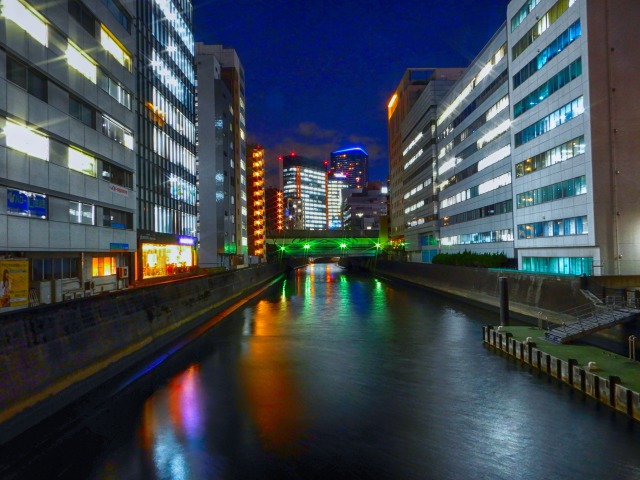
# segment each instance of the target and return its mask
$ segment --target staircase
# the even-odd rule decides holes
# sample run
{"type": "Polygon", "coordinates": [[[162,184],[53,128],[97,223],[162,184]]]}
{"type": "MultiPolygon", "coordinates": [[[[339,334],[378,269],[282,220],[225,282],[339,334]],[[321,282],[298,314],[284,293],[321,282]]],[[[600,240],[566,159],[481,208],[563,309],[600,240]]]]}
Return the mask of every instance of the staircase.
{"type": "Polygon", "coordinates": [[[564,313],[576,319],[570,322],[565,322],[560,326],[556,327],[545,332],[545,338],[555,343],[568,343],[578,338],[584,337],[597,331],[612,327],[617,324],[632,320],[640,313],[640,309],[636,307],[635,302],[625,302],[623,298],[619,297],[607,297],[605,302],[598,301],[598,303],[588,304],[564,313]]]}

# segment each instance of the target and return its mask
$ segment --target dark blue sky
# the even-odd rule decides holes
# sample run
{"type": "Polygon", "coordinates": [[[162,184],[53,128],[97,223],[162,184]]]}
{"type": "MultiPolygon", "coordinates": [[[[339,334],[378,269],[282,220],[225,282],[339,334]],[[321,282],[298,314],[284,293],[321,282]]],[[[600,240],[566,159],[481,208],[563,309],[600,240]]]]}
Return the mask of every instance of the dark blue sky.
{"type": "Polygon", "coordinates": [[[329,158],[330,151],[351,146],[362,146],[370,155],[370,180],[384,180],[388,173],[386,105],[406,69],[412,67],[466,67],[506,19],[507,0],[369,0],[194,0],[195,41],[235,48],[246,71],[246,120],[249,139],[266,147],[268,166],[274,167],[277,156],[292,152],[321,160],[329,158]]]}

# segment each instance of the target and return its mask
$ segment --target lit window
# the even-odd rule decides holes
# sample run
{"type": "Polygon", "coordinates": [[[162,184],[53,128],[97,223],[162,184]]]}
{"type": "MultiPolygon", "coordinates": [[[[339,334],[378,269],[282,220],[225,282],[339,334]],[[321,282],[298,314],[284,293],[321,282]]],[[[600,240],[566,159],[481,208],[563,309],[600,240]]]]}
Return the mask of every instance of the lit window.
{"type": "Polygon", "coordinates": [[[116,257],[99,257],[92,259],[92,276],[96,277],[114,275],[116,274],[116,257]]]}
{"type": "Polygon", "coordinates": [[[13,149],[43,160],[49,161],[49,138],[36,132],[30,128],[13,122],[7,119],[3,132],[5,136],[6,146],[13,149]]]}
{"type": "Polygon", "coordinates": [[[95,158],[76,149],[69,147],[68,152],[68,162],[69,168],[79,172],[93,177],[97,177],[97,167],[95,158]]]}
{"type": "Polygon", "coordinates": [[[47,24],[29,7],[17,0],[2,0],[2,12],[5,18],[12,21],[22,28],[33,38],[44,46],[48,46],[48,31],[47,24]]]}
{"type": "Polygon", "coordinates": [[[104,25],[102,25],[101,32],[101,44],[105,50],[109,52],[118,62],[130,71],[132,64],[132,60],[131,56],[128,52],[112,34],[108,31],[104,25]]]}
{"type": "Polygon", "coordinates": [[[67,61],[69,65],[94,83],[97,83],[97,71],[96,66],[81,50],[71,43],[69,43],[66,50],[67,61]]]}

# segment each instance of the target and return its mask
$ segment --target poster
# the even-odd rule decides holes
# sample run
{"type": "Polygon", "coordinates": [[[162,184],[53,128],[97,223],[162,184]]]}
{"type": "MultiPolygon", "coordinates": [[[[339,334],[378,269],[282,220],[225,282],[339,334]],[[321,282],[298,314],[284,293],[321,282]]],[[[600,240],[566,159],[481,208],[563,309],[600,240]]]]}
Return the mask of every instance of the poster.
{"type": "Polygon", "coordinates": [[[28,260],[24,259],[11,259],[9,260],[0,260],[0,309],[11,307],[28,306],[29,281],[28,268],[28,260]]]}

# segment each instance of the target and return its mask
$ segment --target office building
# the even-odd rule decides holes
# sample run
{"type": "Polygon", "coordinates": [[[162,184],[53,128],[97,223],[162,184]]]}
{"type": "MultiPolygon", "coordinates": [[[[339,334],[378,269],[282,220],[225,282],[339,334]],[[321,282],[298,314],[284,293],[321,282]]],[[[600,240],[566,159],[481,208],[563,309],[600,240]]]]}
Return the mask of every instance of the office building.
{"type": "Polygon", "coordinates": [[[293,200],[298,199],[302,201],[302,208],[296,207],[296,202],[292,200],[291,204],[284,208],[294,207],[296,213],[291,219],[292,226],[318,230],[326,229],[327,220],[326,201],[326,168],[322,162],[292,153],[282,157],[283,171],[283,190],[285,198],[293,200]]]}
{"type": "Polygon", "coordinates": [[[503,253],[509,258],[514,258],[512,202],[511,142],[510,131],[508,73],[506,26],[504,24],[482,50],[440,104],[437,123],[437,146],[438,152],[436,181],[439,198],[440,237],[438,242],[442,253],[459,253],[466,250],[477,253],[503,253]]]}
{"type": "Polygon", "coordinates": [[[93,0],[58,2],[3,0],[0,21],[0,80],[3,93],[0,97],[0,253],[0,271],[10,277],[12,294],[0,298],[0,311],[65,300],[121,288],[127,286],[136,248],[135,212],[136,208],[136,168],[135,107],[136,69],[132,59],[135,52],[134,3],[93,0]]]}
{"type": "Polygon", "coordinates": [[[368,154],[361,148],[358,147],[354,148],[348,148],[335,151],[330,153],[330,171],[335,174],[340,174],[347,178],[348,188],[362,188],[366,185],[368,178],[368,154]]]}
{"type": "MultiPolygon", "coordinates": [[[[389,240],[397,244],[403,243],[405,232],[404,199],[405,192],[403,187],[405,178],[405,172],[403,154],[403,144],[402,125],[405,118],[428,84],[433,75],[435,69],[429,68],[411,68],[406,70],[399,84],[396,88],[388,104],[388,137],[389,159],[389,240]]],[[[451,76],[459,75],[460,69],[437,69],[445,80],[451,76]]]]}
{"type": "Polygon", "coordinates": [[[197,201],[195,81],[194,60],[195,48],[192,30],[192,2],[185,0],[137,1],[137,53],[136,57],[138,78],[137,105],[139,115],[137,151],[138,165],[138,233],[139,251],[136,278],[143,279],[175,275],[192,271],[196,264],[197,222],[197,201]]]}
{"type": "Polygon", "coordinates": [[[400,131],[402,139],[401,163],[396,166],[396,178],[401,178],[402,182],[396,187],[396,204],[402,208],[402,217],[404,221],[402,228],[403,235],[399,237],[396,230],[396,246],[400,240],[410,261],[429,262],[437,254],[438,244],[438,207],[436,155],[436,131],[437,109],[444,97],[458,78],[464,73],[463,69],[434,69],[425,77],[423,90],[400,124],[400,131]]]}
{"type": "Polygon", "coordinates": [[[380,230],[381,226],[381,218],[387,217],[388,211],[388,200],[387,193],[381,182],[368,182],[367,187],[355,189],[345,189],[343,192],[343,210],[344,228],[347,230],[380,230]]]}
{"type": "Polygon", "coordinates": [[[327,203],[326,207],[327,215],[327,226],[328,230],[343,229],[342,209],[343,203],[343,198],[342,194],[344,189],[349,188],[347,174],[330,171],[327,174],[327,183],[326,181],[327,190],[326,199],[327,203]]]}
{"type": "Polygon", "coordinates": [[[244,83],[240,81],[244,75],[234,50],[226,49],[219,45],[207,45],[196,43],[196,64],[198,76],[198,160],[200,197],[199,202],[199,264],[205,268],[217,267],[232,268],[246,265],[248,261],[246,253],[248,243],[247,232],[247,210],[246,147],[244,137],[244,83]]]}

